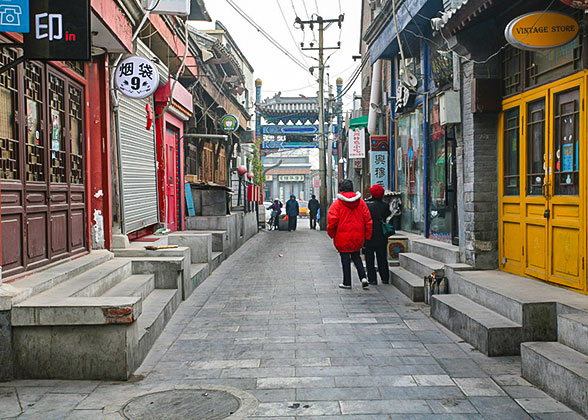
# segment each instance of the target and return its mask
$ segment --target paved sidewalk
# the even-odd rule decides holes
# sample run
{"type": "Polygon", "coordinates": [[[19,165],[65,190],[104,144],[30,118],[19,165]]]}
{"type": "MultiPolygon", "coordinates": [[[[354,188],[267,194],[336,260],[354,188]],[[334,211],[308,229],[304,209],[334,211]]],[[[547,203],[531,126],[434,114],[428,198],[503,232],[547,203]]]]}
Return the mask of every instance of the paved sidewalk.
{"type": "Polygon", "coordinates": [[[83,381],[16,381],[0,384],[0,418],[38,420],[71,419],[81,420],[122,419],[117,411],[129,399],[144,393],[177,387],[208,385],[234,387],[253,395],[260,402],[251,420],[340,419],[358,420],[423,419],[519,419],[570,420],[583,418],[520,378],[520,359],[516,357],[487,358],[430,319],[427,305],[412,303],[392,286],[380,285],[363,291],[354,272],[353,291],[337,288],[342,276],[338,256],[325,233],[306,229],[307,220],[300,220],[297,232],[261,232],[221,265],[178,310],[131,382],[122,383],[83,381]]]}

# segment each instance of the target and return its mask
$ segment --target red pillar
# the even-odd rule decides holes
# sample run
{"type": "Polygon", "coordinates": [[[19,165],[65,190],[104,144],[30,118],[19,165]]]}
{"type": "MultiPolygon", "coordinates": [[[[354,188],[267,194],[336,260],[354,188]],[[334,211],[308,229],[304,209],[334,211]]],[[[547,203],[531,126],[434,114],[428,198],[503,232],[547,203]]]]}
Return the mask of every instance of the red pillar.
{"type": "Polygon", "coordinates": [[[90,193],[89,219],[93,228],[96,224],[95,216],[102,216],[102,220],[104,232],[104,244],[106,249],[111,249],[112,239],[112,201],[111,156],[110,96],[109,83],[108,58],[105,54],[94,58],[88,66],[88,84],[89,118],[90,126],[89,130],[90,144],[88,152],[90,171],[89,187],[90,193]]]}

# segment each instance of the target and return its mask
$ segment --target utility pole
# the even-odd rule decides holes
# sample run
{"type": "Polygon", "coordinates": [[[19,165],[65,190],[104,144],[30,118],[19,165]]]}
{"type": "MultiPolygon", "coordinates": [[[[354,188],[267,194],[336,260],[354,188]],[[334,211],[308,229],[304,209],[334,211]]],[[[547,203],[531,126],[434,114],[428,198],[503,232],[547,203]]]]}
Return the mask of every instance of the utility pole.
{"type": "Polygon", "coordinates": [[[327,162],[327,180],[328,184],[327,193],[328,199],[327,203],[329,207],[332,202],[333,198],[333,177],[332,154],[333,156],[332,147],[332,132],[333,134],[332,125],[332,114],[333,102],[332,87],[329,80],[328,121],[328,130],[327,141],[328,143],[326,156],[327,162]]]}
{"type": "Polygon", "coordinates": [[[325,123],[324,72],[325,68],[324,57],[324,51],[329,50],[340,49],[340,41],[336,47],[324,47],[324,32],[331,24],[337,23],[340,29],[345,15],[340,15],[338,19],[324,19],[320,15],[313,19],[304,21],[296,16],[295,22],[303,31],[306,24],[313,30],[315,24],[318,24],[319,42],[318,48],[314,47],[313,43],[310,44],[310,48],[305,48],[303,42],[301,45],[301,50],[309,50],[318,51],[319,55],[319,99],[319,164],[320,188],[320,221],[319,219],[320,230],[326,230],[327,222],[328,200],[328,186],[332,180],[327,179],[326,162],[326,144],[324,123],[325,123]]]}

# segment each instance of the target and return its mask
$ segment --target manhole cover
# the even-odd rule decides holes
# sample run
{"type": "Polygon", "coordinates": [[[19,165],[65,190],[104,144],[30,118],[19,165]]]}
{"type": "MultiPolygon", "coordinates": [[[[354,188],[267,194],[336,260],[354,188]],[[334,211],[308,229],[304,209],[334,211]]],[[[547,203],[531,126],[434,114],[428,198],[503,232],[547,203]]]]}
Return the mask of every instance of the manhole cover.
{"type": "Polygon", "coordinates": [[[148,394],[138,397],[130,401],[122,408],[121,412],[126,419],[131,420],[220,420],[225,419],[235,413],[240,407],[239,399],[229,392],[218,390],[196,389],[178,389],[148,394]]]}

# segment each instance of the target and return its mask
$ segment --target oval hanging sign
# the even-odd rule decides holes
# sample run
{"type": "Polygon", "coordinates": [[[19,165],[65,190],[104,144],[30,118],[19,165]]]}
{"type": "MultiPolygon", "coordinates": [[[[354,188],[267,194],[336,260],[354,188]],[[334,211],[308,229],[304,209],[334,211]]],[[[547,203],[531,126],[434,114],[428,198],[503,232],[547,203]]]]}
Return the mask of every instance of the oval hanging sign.
{"type": "Polygon", "coordinates": [[[232,132],[236,131],[239,127],[239,122],[236,116],[229,114],[228,114],[221,118],[221,125],[224,131],[227,132],[232,132]]]}
{"type": "Polygon", "coordinates": [[[125,96],[135,99],[143,99],[153,94],[159,86],[159,74],[156,66],[150,61],[141,57],[135,56],[130,56],[119,64],[116,70],[115,81],[117,89],[122,92],[125,96]]]}
{"type": "Polygon", "coordinates": [[[560,0],[564,3],[570,6],[580,9],[588,9],[588,0],[560,0]]]}
{"type": "Polygon", "coordinates": [[[505,30],[505,36],[507,41],[516,48],[527,50],[538,50],[554,48],[564,45],[572,41],[577,35],[579,31],[579,24],[571,17],[562,13],[554,12],[534,12],[517,17],[508,24],[505,30]]]}

